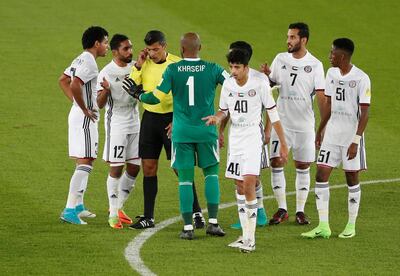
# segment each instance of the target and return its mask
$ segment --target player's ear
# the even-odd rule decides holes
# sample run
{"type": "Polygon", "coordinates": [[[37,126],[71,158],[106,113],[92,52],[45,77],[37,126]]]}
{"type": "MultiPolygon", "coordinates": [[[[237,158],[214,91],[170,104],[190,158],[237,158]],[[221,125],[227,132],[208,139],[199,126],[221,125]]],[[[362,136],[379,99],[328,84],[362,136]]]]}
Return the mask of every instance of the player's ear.
{"type": "Polygon", "coordinates": [[[200,52],[201,48],[201,45],[200,43],[198,51],[199,50],[200,52]]]}

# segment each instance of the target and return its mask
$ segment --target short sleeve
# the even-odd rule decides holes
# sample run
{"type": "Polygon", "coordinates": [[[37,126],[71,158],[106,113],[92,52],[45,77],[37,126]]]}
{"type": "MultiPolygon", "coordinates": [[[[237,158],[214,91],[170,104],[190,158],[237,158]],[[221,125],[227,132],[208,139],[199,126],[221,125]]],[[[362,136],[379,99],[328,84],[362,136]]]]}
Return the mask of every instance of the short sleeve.
{"type": "Polygon", "coordinates": [[[97,77],[98,73],[97,65],[92,63],[96,63],[94,61],[84,60],[85,61],[74,69],[74,74],[73,76],[77,77],[83,81],[85,83],[86,83],[93,79],[97,77]]]}
{"type": "Polygon", "coordinates": [[[73,76],[71,68],[72,70],[72,67],[70,66],[68,67],[64,70],[63,74],[71,78],[73,76]]]}
{"type": "Polygon", "coordinates": [[[334,87],[334,81],[331,75],[328,70],[325,82],[325,95],[330,97],[332,96],[334,92],[333,93],[334,87]]]}
{"type": "Polygon", "coordinates": [[[277,83],[279,84],[280,82],[278,75],[279,71],[278,72],[279,64],[278,55],[273,61],[270,67],[271,72],[269,76],[269,78],[272,82],[277,83]]]}
{"type": "Polygon", "coordinates": [[[215,64],[215,71],[216,79],[216,83],[222,85],[224,83],[225,79],[229,78],[229,74],[224,68],[217,64],[215,64]]]}
{"type": "Polygon", "coordinates": [[[172,86],[172,69],[171,65],[173,65],[174,64],[170,64],[163,73],[162,78],[159,84],[156,88],[158,90],[166,94],[168,94],[170,90],[171,92],[172,86]]]}
{"type": "Polygon", "coordinates": [[[271,89],[268,82],[264,80],[263,80],[260,88],[261,94],[260,92],[261,99],[263,106],[267,109],[271,109],[276,106],[275,100],[274,99],[272,95],[271,89]]]}
{"type": "Polygon", "coordinates": [[[325,82],[324,71],[323,66],[321,62],[319,62],[316,67],[315,73],[314,86],[315,90],[324,90],[325,88],[325,82]]]}
{"type": "Polygon", "coordinates": [[[359,87],[359,103],[362,104],[369,105],[371,100],[371,85],[369,77],[366,75],[365,77],[361,79],[359,87]]]}
{"type": "Polygon", "coordinates": [[[219,110],[224,111],[228,111],[229,108],[227,100],[228,91],[226,87],[226,85],[223,85],[221,90],[220,97],[219,106],[219,110]]]}

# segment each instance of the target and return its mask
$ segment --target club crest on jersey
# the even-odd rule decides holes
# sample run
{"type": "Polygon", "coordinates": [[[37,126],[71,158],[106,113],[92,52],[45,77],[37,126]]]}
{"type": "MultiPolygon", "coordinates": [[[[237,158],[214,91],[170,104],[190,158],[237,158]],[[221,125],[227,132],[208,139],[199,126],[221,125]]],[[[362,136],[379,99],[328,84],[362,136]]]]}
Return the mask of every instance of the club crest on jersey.
{"type": "Polygon", "coordinates": [[[356,87],[356,81],[353,80],[349,82],[349,87],[352,88],[356,87]]]}
{"type": "Polygon", "coordinates": [[[310,73],[312,71],[312,67],[308,65],[309,66],[305,66],[304,69],[304,70],[306,73],[310,73]]]}
{"type": "Polygon", "coordinates": [[[253,89],[252,89],[248,91],[248,95],[251,97],[254,97],[256,95],[256,91],[253,89]]]}
{"type": "Polygon", "coordinates": [[[238,97],[244,97],[244,93],[240,92],[238,92],[238,97]]]}

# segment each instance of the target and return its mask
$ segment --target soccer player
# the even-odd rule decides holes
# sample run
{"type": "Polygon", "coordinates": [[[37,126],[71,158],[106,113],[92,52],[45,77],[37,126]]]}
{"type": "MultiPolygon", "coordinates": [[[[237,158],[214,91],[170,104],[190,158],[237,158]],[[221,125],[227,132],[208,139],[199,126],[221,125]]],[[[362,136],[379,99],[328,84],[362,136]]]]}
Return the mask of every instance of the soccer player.
{"type": "Polygon", "coordinates": [[[360,204],[361,192],[358,175],[361,170],[366,170],[366,163],[365,146],[363,134],[368,121],[368,114],[371,98],[371,86],[369,76],[350,62],[354,49],[354,43],[347,38],[334,39],[329,58],[332,66],[327,72],[326,82],[327,112],[323,118],[317,132],[316,139],[317,146],[321,146],[319,152],[317,163],[317,169],[315,189],[317,210],[319,215],[319,225],[314,229],[301,235],[310,238],[318,237],[329,238],[331,234],[328,217],[329,211],[329,177],[333,168],[337,167],[342,163],[348,186],[348,222],[343,232],[339,233],[339,238],[352,238],[356,235],[355,226],[360,204]]]}
{"type": "MultiPolygon", "coordinates": [[[[171,93],[160,95],[160,103],[153,105],[143,103],[144,112],[142,118],[139,141],[139,155],[142,159],[142,167],[144,176],[143,181],[144,205],[144,215],[139,217],[138,221],[130,226],[130,228],[139,229],[154,227],[154,213],[155,201],[158,189],[158,180],[157,176],[158,162],[162,147],[164,147],[168,161],[171,159],[171,143],[170,136],[173,113],[173,103],[171,93]]],[[[145,91],[153,91],[161,81],[163,73],[168,65],[179,61],[180,58],[166,51],[167,44],[165,36],[161,31],[153,30],[147,33],[144,39],[146,48],[139,53],[137,60],[132,69],[130,77],[138,85],[142,84],[145,91]]],[[[198,201],[194,185],[193,184],[194,198],[194,208],[195,212],[194,217],[196,227],[200,228],[204,227],[204,221],[198,201]]]]}
{"type": "MultiPolygon", "coordinates": [[[[296,222],[301,225],[309,224],[310,222],[304,211],[305,204],[307,199],[310,187],[310,164],[315,161],[315,121],[313,109],[313,100],[316,94],[320,113],[322,114],[325,101],[324,93],[325,85],[324,72],[322,63],[305,48],[309,38],[309,29],[306,23],[294,23],[289,25],[287,36],[287,52],[278,54],[272,63],[271,68],[264,64],[263,68],[273,84],[280,85],[277,106],[280,118],[283,126],[288,147],[292,150],[293,158],[296,169],[296,222]]],[[[268,126],[266,135],[271,137],[270,150],[272,173],[272,188],[279,208],[270,221],[270,224],[278,224],[288,219],[286,196],[286,182],[284,172],[284,166],[279,157],[280,142],[273,130],[271,134],[267,131],[272,128],[268,126]]]]}
{"type": "Polygon", "coordinates": [[[194,177],[194,168],[195,162],[202,169],[205,177],[205,189],[209,218],[206,233],[215,236],[222,236],[226,234],[219,225],[217,218],[220,197],[218,173],[219,169],[219,153],[216,126],[207,126],[202,119],[214,113],[215,86],[223,83],[228,74],[221,66],[200,59],[198,55],[201,45],[199,36],[195,33],[185,33],[181,39],[181,54],[184,59],[178,62],[169,65],[163,75],[161,83],[154,92],[144,93],[133,84],[125,83],[128,91],[143,102],[154,104],[160,102],[159,98],[172,91],[174,109],[172,135],[172,167],[178,170],[180,209],[184,222],[184,227],[179,238],[190,240],[194,238],[194,231],[192,223],[193,203],[194,197],[192,188],[194,177]]]}
{"type": "MultiPolygon", "coordinates": [[[[260,178],[258,178],[256,186],[257,208],[257,226],[264,226],[268,224],[268,220],[266,212],[264,207],[263,200],[263,189],[262,184],[260,178]]],[[[251,45],[244,41],[237,41],[230,44],[229,50],[237,49],[241,49],[248,52],[250,61],[252,54],[252,49],[251,45]]],[[[229,114],[222,120],[219,126],[219,144],[222,148],[224,144],[224,132],[226,125],[229,120],[229,114]]],[[[266,148],[264,146],[263,151],[261,168],[268,168],[269,166],[268,153],[266,148]]],[[[249,68],[249,75],[255,75],[264,78],[267,82],[269,87],[269,81],[268,77],[264,74],[256,70],[249,68]]],[[[239,194],[243,195],[243,191],[237,191],[237,189],[240,189],[240,186],[236,186],[235,195],[237,202],[242,201],[238,199],[239,194]]],[[[240,219],[238,222],[231,225],[231,228],[236,229],[241,229],[240,219]]],[[[269,143],[269,141],[265,141],[265,145],[269,143]]]]}
{"type": "Polygon", "coordinates": [[[108,34],[106,30],[98,26],[92,26],[83,32],[82,41],[83,51],[64,72],[59,79],[59,84],[64,93],[73,103],[68,117],[69,157],[76,160],[76,169],[70,181],[69,193],[66,206],[60,217],[63,221],[74,224],[87,224],[79,217],[95,217],[95,215],[86,209],[83,202],[84,195],[87,188],[88,178],[92,168],[93,160],[97,158],[98,136],[98,109],[96,101],[95,90],[98,73],[98,68],[96,62],[96,58],[100,56],[104,58],[108,49],[108,34]]]}
{"type": "Polygon", "coordinates": [[[127,36],[120,34],[115,34],[110,41],[110,47],[112,51],[113,60],[102,69],[99,74],[97,84],[97,101],[99,108],[105,107],[105,142],[103,155],[103,159],[108,163],[110,168],[107,180],[107,188],[109,203],[109,224],[111,228],[120,229],[123,227],[122,223],[128,224],[132,224],[132,220],[127,216],[123,210],[123,206],[135,185],[135,181],[140,169],[140,158],[138,157],[139,135],[140,122],[139,117],[139,110],[137,101],[125,93],[122,87],[123,80],[130,74],[132,66],[132,44],[127,36]],[[126,163],[126,170],[123,175],[123,168],[126,163]]]}
{"type": "Polygon", "coordinates": [[[237,186],[238,210],[243,235],[228,246],[238,248],[243,252],[250,252],[255,250],[255,233],[257,213],[256,183],[259,175],[260,175],[261,163],[264,147],[264,126],[262,120],[262,114],[265,107],[268,111],[268,115],[281,142],[280,155],[283,161],[287,159],[288,148],[287,148],[282,126],[279,121],[279,116],[275,106],[275,102],[271,94],[269,84],[264,77],[257,74],[249,74],[249,68],[248,63],[250,58],[249,52],[241,49],[233,49],[227,55],[232,77],[225,81],[222,88],[219,105],[219,112],[214,116],[208,116],[206,124],[217,124],[229,114],[232,121],[229,136],[229,152],[225,176],[234,179],[237,186]]]}

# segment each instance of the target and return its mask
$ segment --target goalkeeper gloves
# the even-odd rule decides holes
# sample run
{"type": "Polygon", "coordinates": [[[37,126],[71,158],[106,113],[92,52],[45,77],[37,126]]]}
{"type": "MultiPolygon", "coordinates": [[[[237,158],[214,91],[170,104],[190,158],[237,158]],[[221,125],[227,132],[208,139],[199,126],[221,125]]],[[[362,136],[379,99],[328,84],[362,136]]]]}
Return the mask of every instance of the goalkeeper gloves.
{"type": "Polygon", "coordinates": [[[131,96],[136,99],[140,101],[140,96],[145,92],[142,85],[136,85],[136,83],[130,78],[125,78],[123,82],[123,86],[122,87],[124,90],[126,92],[131,96]]]}

